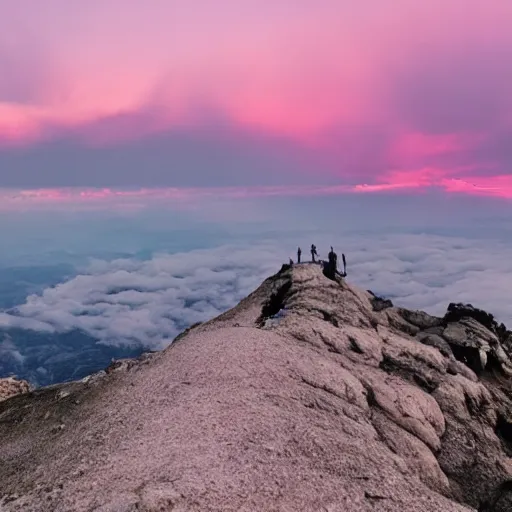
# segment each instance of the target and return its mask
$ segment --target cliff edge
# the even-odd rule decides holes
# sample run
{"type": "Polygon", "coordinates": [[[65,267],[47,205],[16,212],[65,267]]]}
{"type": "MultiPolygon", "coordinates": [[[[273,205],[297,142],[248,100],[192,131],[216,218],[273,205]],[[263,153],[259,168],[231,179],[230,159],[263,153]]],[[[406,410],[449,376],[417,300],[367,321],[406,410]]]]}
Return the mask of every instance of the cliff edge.
{"type": "Polygon", "coordinates": [[[341,280],[326,279],[319,265],[303,264],[284,268],[231,310],[213,320],[188,330],[163,352],[117,362],[105,371],[77,382],[43,388],[0,402],[0,511],[95,511],[99,512],[166,511],[374,511],[459,512],[471,510],[501,512],[512,509],[512,422],[510,333],[485,312],[453,303],[443,319],[399,308],[341,280]]]}

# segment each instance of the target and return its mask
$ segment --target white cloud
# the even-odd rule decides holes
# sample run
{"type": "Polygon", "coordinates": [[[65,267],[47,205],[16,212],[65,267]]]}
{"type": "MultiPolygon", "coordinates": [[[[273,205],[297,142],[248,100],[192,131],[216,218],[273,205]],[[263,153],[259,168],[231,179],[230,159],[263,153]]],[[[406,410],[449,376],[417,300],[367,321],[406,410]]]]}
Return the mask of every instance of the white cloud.
{"type": "Polygon", "coordinates": [[[0,361],[8,361],[13,362],[16,364],[24,364],[25,358],[17,348],[13,342],[9,335],[4,335],[3,340],[0,344],[0,361]]]}
{"type": "MultiPolygon", "coordinates": [[[[108,344],[140,343],[149,348],[158,349],[163,347],[188,325],[211,318],[231,307],[253,290],[267,277],[277,271],[290,255],[295,257],[296,240],[281,239],[249,246],[227,246],[175,254],[155,254],[151,260],[120,259],[112,261],[92,261],[88,272],[37,295],[28,296],[26,303],[18,306],[16,316],[0,313],[0,325],[15,326],[36,330],[61,331],[80,329],[108,344]]],[[[470,302],[495,314],[499,320],[512,323],[512,245],[498,241],[487,241],[429,235],[384,234],[371,236],[353,235],[339,239],[320,234],[316,240],[299,240],[303,250],[303,259],[307,258],[310,243],[315,241],[321,257],[325,257],[331,243],[339,253],[345,252],[348,260],[348,279],[359,286],[391,298],[398,305],[426,310],[431,313],[443,315],[450,301],[470,302]]]]}
{"type": "Polygon", "coordinates": [[[270,274],[274,272],[276,264],[284,258],[283,251],[272,245],[259,245],[256,249],[226,246],[210,250],[200,250],[172,255],[158,254],[148,261],[118,260],[110,262],[96,261],[91,264],[88,274],[78,276],[55,287],[46,289],[42,294],[28,296],[26,303],[16,307],[16,316],[3,313],[4,324],[10,326],[14,325],[36,330],[45,329],[59,332],[75,329],[80,329],[106,343],[141,343],[150,348],[162,348],[187,326],[193,323],[206,320],[233,306],[270,274]]]}

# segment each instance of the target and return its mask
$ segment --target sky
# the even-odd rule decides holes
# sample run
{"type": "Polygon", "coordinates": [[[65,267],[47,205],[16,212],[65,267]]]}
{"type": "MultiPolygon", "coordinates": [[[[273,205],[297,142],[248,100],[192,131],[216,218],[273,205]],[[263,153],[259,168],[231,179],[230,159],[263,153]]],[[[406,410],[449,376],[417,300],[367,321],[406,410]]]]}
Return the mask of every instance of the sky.
{"type": "MultiPolygon", "coordinates": [[[[397,189],[412,194],[434,187],[450,195],[470,194],[506,198],[511,197],[512,75],[512,3],[508,0],[431,0],[427,2],[364,0],[283,0],[279,2],[238,1],[194,2],[187,0],[90,0],[78,3],[65,0],[46,0],[44,9],[35,9],[33,0],[2,0],[0,7],[0,188],[13,189],[15,194],[41,189],[58,201],[73,187],[139,192],[144,189],[262,187],[330,187],[330,193],[385,193],[397,189]]],[[[78,196],[72,202],[91,201],[90,195],[78,196]]]]}

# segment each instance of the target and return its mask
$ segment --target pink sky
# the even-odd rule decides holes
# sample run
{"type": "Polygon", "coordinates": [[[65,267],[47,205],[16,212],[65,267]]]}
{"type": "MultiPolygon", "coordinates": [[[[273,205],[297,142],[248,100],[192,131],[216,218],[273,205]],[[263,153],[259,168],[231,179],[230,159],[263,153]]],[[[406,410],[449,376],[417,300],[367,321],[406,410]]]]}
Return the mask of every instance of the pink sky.
{"type": "Polygon", "coordinates": [[[312,183],[355,191],[415,190],[435,186],[453,192],[512,197],[511,163],[512,109],[512,6],[511,0],[449,0],[411,1],[283,0],[279,2],[221,0],[201,3],[185,0],[90,0],[78,3],[61,0],[45,0],[44,9],[35,9],[33,0],[2,0],[0,7],[0,186],[27,189],[78,186],[96,187],[303,186],[312,183]]]}

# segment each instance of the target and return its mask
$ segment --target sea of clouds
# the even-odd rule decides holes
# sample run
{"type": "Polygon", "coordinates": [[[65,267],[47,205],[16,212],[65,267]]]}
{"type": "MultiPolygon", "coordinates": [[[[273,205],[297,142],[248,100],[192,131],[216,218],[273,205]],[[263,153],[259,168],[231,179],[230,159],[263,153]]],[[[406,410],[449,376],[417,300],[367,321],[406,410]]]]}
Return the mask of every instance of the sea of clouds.
{"type": "Polygon", "coordinates": [[[23,304],[0,313],[0,327],[59,333],[79,330],[109,345],[141,345],[149,349],[160,349],[169,344],[176,335],[189,325],[207,320],[234,306],[291,257],[295,258],[296,245],[302,245],[303,259],[308,257],[309,244],[315,242],[321,257],[326,257],[330,245],[347,256],[349,282],[389,298],[397,305],[442,315],[450,301],[470,302],[493,313],[501,321],[512,325],[512,243],[497,239],[477,239],[429,234],[374,234],[322,235],[294,240],[276,239],[250,244],[234,244],[173,254],[158,253],[145,260],[130,258],[92,261],[86,271],[62,283],[29,296],[23,304]]]}

